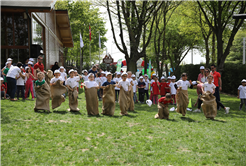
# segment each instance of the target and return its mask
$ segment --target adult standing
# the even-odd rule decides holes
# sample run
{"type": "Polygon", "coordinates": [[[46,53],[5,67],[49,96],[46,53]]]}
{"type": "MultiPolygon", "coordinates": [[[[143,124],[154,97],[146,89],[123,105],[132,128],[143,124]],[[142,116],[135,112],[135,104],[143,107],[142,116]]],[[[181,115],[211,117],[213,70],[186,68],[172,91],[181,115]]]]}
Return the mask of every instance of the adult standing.
{"type": "Polygon", "coordinates": [[[200,68],[200,74],[198,76],[197,80],[203,83],[205,83],[205,71],[204,73],[205,68],[206,67],[202,66],[200,68]]]}
{"type": "Polygon", "coordinates": [[[89,74],[90,73],[94,74],[94,77],[96,77],[97,69],[97,68],[98,67],[94,66],[89,70],[89,74]]]}
{"type": "Polygon", "coordinates": [[[18,74],[23,77],[25,76],[23,74],[22,76],[21,70],[22,64],[23,63],[19,62],[18,61],[17,66],[14,66],[10,68],[8,72],[6,77],[7,79],[10,96],[10,100],[12,101],[16,101],[18,99],[14,99],[16,90],[16,78],[18,74]]]}
{"type": "Polygon", "coordinates": [[[54,71],[59,69],[60,68],[58,64],[58,62],[55,62],[51,69],[53,72],[54,75],[54,71]]]}
{"type": "Polygon", "coordinates": [[[40,56],[38,56],[38,61],[34,66],[34,77],[37,78],[37,70],[39,70],[44,73],[45,73],[43,62],[43,58],[40,54],[40,56]]]}
{"type": "Polygon", "coordinates": [[[219,106],[218,101],[220,101],[220,95],[219,91],[223,90],[222,89],[222,84],[221,75],[220,73],[216,71],[216,67],[213,63],[211,66],[211,73],[209,74],[213,75],[214,79],[214,82],[213,82],[215,86],[216,86],[214,95],[216,98],[217,105],[217,109],[219,109],[219,106]]]}

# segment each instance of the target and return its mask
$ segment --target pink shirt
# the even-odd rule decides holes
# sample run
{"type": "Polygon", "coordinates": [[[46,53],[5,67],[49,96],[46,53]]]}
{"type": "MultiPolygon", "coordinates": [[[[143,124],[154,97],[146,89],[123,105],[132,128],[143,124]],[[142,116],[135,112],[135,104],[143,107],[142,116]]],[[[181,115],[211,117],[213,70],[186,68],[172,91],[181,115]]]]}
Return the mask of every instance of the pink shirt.
{"type": "Polygon", "coordinates": [[[204,76],[201,72],[198,76],[198,79],[197,80],[204,83],[205,81],[205,74],[204,76]],[[202,78],[203,78],[203,79],[202,80],[202,78]]]}

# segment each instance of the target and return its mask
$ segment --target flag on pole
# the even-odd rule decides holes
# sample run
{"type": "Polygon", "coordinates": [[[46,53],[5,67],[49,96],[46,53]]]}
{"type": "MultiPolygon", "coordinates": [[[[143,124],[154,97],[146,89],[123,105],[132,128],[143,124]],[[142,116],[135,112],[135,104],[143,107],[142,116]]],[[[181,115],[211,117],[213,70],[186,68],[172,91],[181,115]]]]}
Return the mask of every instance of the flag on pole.
{"type": "Polygon", "coordinates": [[[151,75],[151,60],[149,60],[149,73],[147,73],[150,79],[151,75]]]}
{"type": "Polygon", "coordinates": [[[119,59],[117,63],[117,70],[115,71],[120,72],[121,70],[122,59],[119,59]]]}
{"type": "Polygon", "coordinates": [[[83,48],[84,44],[83,42],[81,32],[80,34],[80,47],[83,48]]]}
{"type": "Polygon", "coordinates": [[[89,38],[91,42],[91,28],[89,24],[89,38]]]}
{"type": "Polygon", "coordinates": [[[99,34],[99,48],[101,48],[101,44],[100,33],[99,34]]]}

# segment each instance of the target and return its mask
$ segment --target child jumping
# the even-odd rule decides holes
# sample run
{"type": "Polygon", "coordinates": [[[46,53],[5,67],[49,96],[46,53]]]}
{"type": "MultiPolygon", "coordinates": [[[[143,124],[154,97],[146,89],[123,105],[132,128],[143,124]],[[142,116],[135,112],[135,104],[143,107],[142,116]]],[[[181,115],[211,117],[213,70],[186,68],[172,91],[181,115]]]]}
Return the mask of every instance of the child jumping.
{"type": "Polygon", "coordinates": [[[159,100],[158,107],[158,114],[155,115],[155,118],[158,119],[158,118],[161,119],[169,119],[169,115],[168,104],[171,103],[172,98],[171,97],[170,93],[166,93],[165,97],[161,97],[159,100]]]}
{"type": "Polygon", "coordinates": [[[243,84],[239,86],[238,89],[238,94],[237,98],[240,98],[241,101],[239,109],[240,110],[241,110],[244,103],[245,107],[246,110],[246,79],[244,79],[240,82],[243,84]]]}

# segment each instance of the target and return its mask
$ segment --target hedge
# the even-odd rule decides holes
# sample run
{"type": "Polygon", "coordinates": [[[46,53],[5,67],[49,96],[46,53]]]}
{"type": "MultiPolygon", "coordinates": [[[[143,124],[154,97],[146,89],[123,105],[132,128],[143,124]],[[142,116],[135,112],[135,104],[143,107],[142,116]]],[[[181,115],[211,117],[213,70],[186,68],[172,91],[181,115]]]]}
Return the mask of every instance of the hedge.
{"type": "MultiPolygon", "coordinates": [[[[230,63],[225,63],[224,68],[224,70],[221,76],[222,78],[222,92],[224,92],[230,94],[237,95],[237,90],[239,85],[241,85],[241,81],[242,79],[246,79],[246,65],[230,63]]],[[[177,79],[180,77],[181,73],[185,72],[186,73],[188,74],[188,79],[191,80],[197,80],[198,75],[200,72],[200,66],[202,65],[192,65],[188,64],[190,65],[184,65],[180,66],[178,70],[176,71],[176,75],[177,79]]]]}

